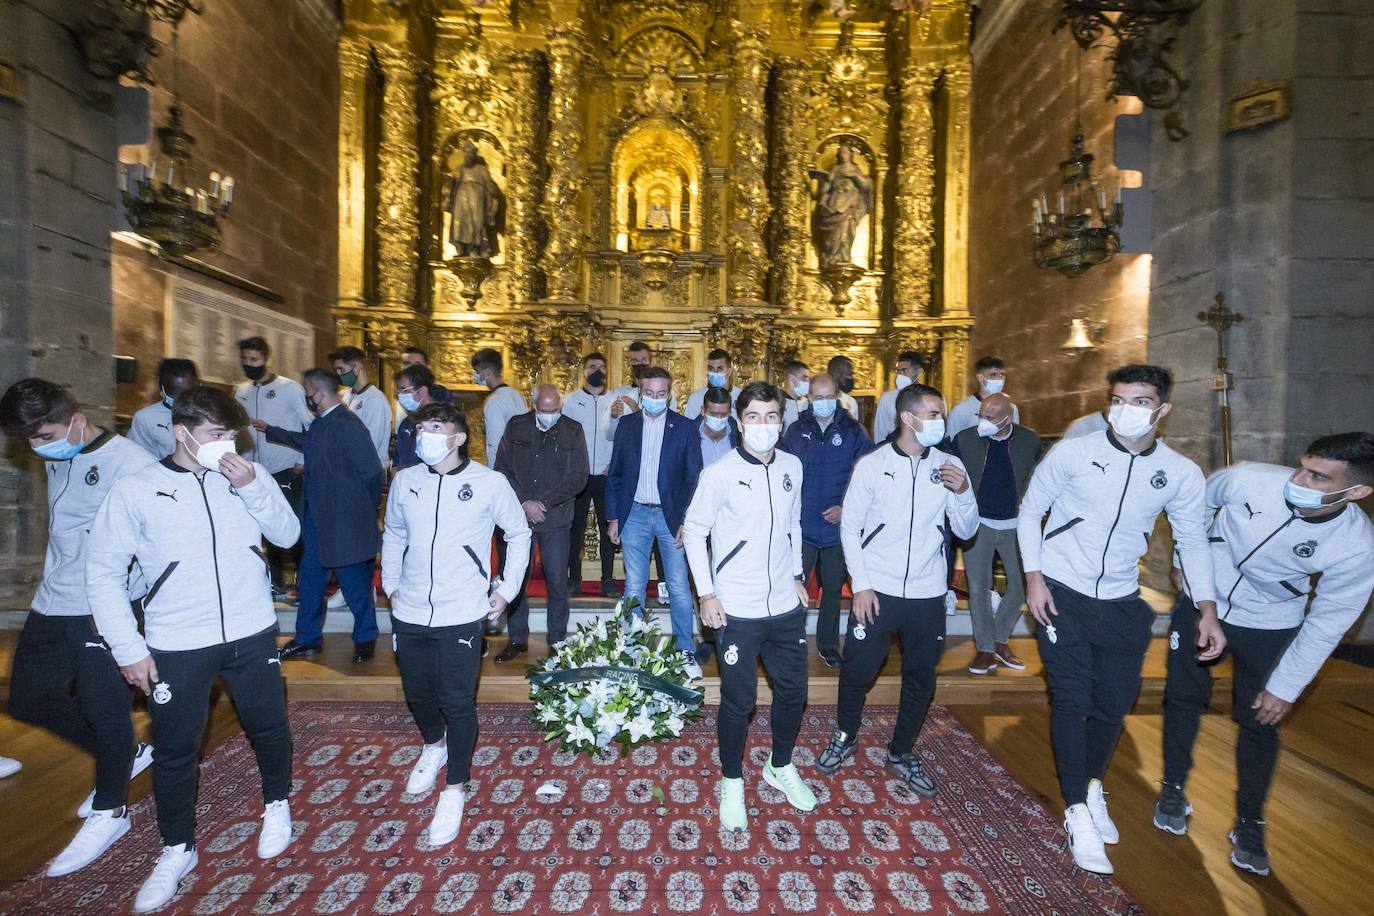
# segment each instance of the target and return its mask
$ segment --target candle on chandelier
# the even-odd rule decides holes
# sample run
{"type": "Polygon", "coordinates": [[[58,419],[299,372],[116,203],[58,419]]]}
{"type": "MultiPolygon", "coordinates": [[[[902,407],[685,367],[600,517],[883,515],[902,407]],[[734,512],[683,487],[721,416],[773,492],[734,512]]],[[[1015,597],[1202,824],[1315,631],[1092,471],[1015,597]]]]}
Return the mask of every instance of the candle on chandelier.
{"type": "Polygon", "coordinates": [[[127,193],[128,185],[128,168],[125,163],[121,162],[117,166],[117,188],[122,193],[127,193]]]}
{"type": "Polygon", "coordinates": [[[221,183],[221,188],[223,205],[226,209],[232,203],[235,186],[235,181],[232,176],[225,176],[221,183]]]}
{"type": "Polygon", "coordinates": [[[1058,212],[1062,217],[1065,213],[1065,193],[1061,190],[1058,194],[1058,212]]]}
{"type": "Polygon", "coordinates": [[[1105,214],[1107,207],[1107,197],[1105,189],[1099,189],[1099,209],[1105,214]]]}
{"type": "Polygon", "coordinates": [[[215,198],[220,198],[222,175],[217,171],[212,171],[210,175],[211,186],[210,195],[215,198]]]}

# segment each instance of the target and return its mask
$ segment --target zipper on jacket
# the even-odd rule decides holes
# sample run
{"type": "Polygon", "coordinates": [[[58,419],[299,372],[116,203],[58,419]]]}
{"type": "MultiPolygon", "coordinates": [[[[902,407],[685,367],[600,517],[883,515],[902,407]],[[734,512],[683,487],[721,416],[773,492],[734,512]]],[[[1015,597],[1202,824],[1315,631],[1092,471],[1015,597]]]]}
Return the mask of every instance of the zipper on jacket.
{"type": "Polygon", "coordinates": [[[51,539],[54,529],[55,523],[57,516],[57,507],[69,487],[72,475],[74,458],[64,462],[67,466],[67,474],[62,488],[54,499],[50,508],[49,529],[49,538],[51,539]]]}
{"type": "Polygon", "coordinates": [[[440,507],[444,474],[439,475],[438,488],[436,492],[434,527],[431,540],[429,563],[429,584],[428,601],[430,608],[430,614],[428,626],[433,627],[435,611],[433,600],[434,574],[434,558],[440,518],[440,507]]]}
{"type": "Polygon", "coordinates": [[[770,463],[764,465],[765,475],[765,490],[769,507],[769,534],[766,551],[766,577],[768,582],[765,606],[768,616],[772,617],[771,604],[771,592],[772,588],[771,573],[771,547],[774,531],[774,512],[771,485],[770,463]]]}
{"type": "Polygon", "coordinates": [[[906,597],[906,592],[910,571],[910,562],[914,532],[916,485],[919,467],[925,456],[921,457],[912,462],[911,456],[907,456],[912,472],[910,514],[908,528],[908,537],[905,568],[902,586],[902,598],[906,597]]]}
{"type": "Polygon", "coordinates": [[[1119,522],[1124,507],[1124,503],[1133,471],[1134,463],[1138,456],[1132,453],[1127,474],[1121,493],[1115,518],[1105,539],[1100,573],[1095,584],[1094,597],[1099,598],[1100,584],[1105,575],[1107,557],[1111,538],[1119,522]]]}
{"type": "Polygon", "coordinates": [[[1242,566],[1270,541],[1300,516],[1294,511],[1283,523],[1272,531],[1243,557],[1236,565],[1236,570],[1238,574],[1236,582],[1232,586],[1226,597],[1227,607],[1225,614],[1221,615],[1221,619],[1225,619],[1232,607],[1231,600],[1234,593],[1243,579],[1241,572],[1242,566]]]}
{"type": "Polygon", "coordinates": [[[217,545],[217,533],[204,482],[205,475],[201,474],[196,478],[200,488],[210,524],[212,539],[212,556],[214,568],[219,608],[221,627],[222,642],[228,643],[223,598],[223,594],[218,564],[217,545]]]}

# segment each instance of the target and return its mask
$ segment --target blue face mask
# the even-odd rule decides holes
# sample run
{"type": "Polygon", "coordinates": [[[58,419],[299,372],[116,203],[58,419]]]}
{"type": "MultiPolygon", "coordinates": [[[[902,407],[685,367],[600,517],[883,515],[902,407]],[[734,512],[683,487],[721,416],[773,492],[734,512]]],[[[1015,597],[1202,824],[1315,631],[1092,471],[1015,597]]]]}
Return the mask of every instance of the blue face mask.
{"type": "Polygon", "coordinates": [[[420,405],[414,395],[408,392],[403,392],[398,394],[398,402],[407,413],[411,413],[418,409],[420,405]]]}
{"type": "Polygon", "coordinates": [[[1324,502],[1325,497],[1341,494],[1354,487],[1349,487],[1333,493],[1327,493],[1311,488],[1300,486],[1290,480],[1285,482],[1284,491],[1284,497],[1287,503],[1296,508],[1311,510],[1328,508],[1345,500],[1337,499],[1330,503],[1324,502]]]}
{"type": "Polygon", "coordinates": [[[712,431],[717,432],[725,430],[729,425],[730,418],[727,416],[721,417],[708,414],[704,416],[704,420],[706,427],[712,431]]]}
{"type": "Polygon", "coordinates": [[[709,372],[707,378],[709,387],[725,387],[727,383],[727,373],[723,372],[709,372]]]}
{"type": "Polygon", "coordinates": [[[170,396],[162,389],[159,390],[162,395],[162,402],[169,410],[173,407],[174,399],[170,396]]]}
{"type": "Polygon", "coordinates": [[[644,411],[651,416],[658,416],[666,411],[668,403],[667,398],[654,398],[645,396],[641,398],[641,405],[644,411]]]}
{"type": "Polygon", "coordinates": [[[83,449],[84,445],[79,439],[76,443],[68,442],[74,421],[74,416],[63,438],[45,444],[34,448],[35,453],[40,457],[46,460],[64,461],[73,458],[83,449]]]}
{"type": "Polygon", "coordinates": [[[834,398],[825,398],[823,399],[813,399],[811,403],[813,414],[819,419],[827,419],[831,417],[835,414],[837,406],[837,400],[834,398]]]}

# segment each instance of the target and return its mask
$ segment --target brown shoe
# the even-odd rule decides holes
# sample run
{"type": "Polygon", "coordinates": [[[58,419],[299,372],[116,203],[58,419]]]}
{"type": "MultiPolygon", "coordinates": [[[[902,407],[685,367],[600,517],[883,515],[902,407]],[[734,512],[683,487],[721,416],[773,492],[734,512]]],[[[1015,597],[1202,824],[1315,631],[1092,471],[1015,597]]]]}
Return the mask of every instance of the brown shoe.
{"type": "Polygon", "coordinates": [[[1025,663],[1015,654],[1007,643],[1002,643],[995,646],[995,657],[996,661],[1013,670],[1024,670],[1026,667],[1025,663]]]}
{"type": "Polygon", "coordinates": [[[993,652],[979,651],[975,655],[968,668],[970,674],[981,676],[989,674],[997,667],[998,661],[996,656],[993,652]]]}

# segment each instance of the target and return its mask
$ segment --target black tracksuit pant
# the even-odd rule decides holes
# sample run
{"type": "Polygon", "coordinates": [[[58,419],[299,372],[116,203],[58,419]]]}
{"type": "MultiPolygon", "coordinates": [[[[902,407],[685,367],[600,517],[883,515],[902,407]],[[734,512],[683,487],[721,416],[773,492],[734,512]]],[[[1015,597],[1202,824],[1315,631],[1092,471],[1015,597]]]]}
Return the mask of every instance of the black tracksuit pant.
{"type": "Polygon", "coordinates": [[[804,576],[808,581],[814,568],[818,570],[818,578],[821,589],[821,597],[817,620],[816,636],[818,651],[837,651],[841,595],[846,577],[846,569],[842,546],[821,547],[804,542],[803,547],[804,576]]]}
{"type": "Polygon", "coordinates": [[[569,582],[580,587],[582,580],[582,555],[589,512],[594,505],[600,541],[600,581],[605,584],[614,580],[614,558],[615,546],[609,537],[606,510],[606,495],[607,475],[589,475],[585,488],[575,499],[571,535],[571,546],[569,554],[569,582]]]}
{"type": "Polygon", "coordinates": [[[1124,719],[1139,693],[1143,662],[1149,645],[1154,612],[1138,595],[1116,600],[1094,599],[1051,580],[1047,581],[1059,615],[1052,617],[1054,640],[1048,628],[1040,625],[1036,636],[1048,679],[1052,702],[1051,737],[1062,795],[1068,806],[1086,802],[1088,780],[1105,776],[1124,719]]]}
{"type": "Polygon", "coordinates": [[[124,806],[134,753],[134,737],[131,719],[131,694],[108,647],[99,636],[91,616],[50,616],[34,611],[29,614],[19,636],[12,661],[8,713],[17,720],[42,728],[92,754],[96,763],[95,810],[108,811],[124,806]]]}
{"type": "Polygon", "coordinates": [[[838,694],[837,727],[851,736],[858,735],[866,696],[885,660],[893,637],[900,639],[902,656],[901,689],[897,720],[889,746],[890,754],[901,755],[912,750],[934,696],[936,687],[936,666],[943,652],[946,621],[943,596],[919,599],[905,599],[878,593],[879,607],[876,620],[861,626],[851,612],[846,635],[838,694]]]}
{"type": "Polygon", "coordinates": [[[256,758],[261,777],[264,805],[287,798],[290,790],[292,749],[285,707],[284,688],[274,626],[256,634],[230,642],[191,650],[171,651],[150,650],[159,678],[149,705],[155,748],[153,782],[159,828],[165,846],[194,843],[199,748],[207,722],[211,687],[222,676],[256,758]]]}
{"type": "MultiPolygon", "coordinates": [[[[288,548],[277,547],[269,541],[265,541],[265,552],[268,559],[270,573],[273,587],[279,591],[286,591],[286,583],[284,569],[284,561],[288,559],[299,566],[302,544],[299,537],[296,543],[288,548]]],[[[303,475],[292,468],[271,475],[299,519],[301,513],[304,485],[303,475]]]]}
{"type": "MultiPolygon", "coordinates": [[[[1233,664],[1233,719],[1240,727],[1235,755],[1237,776],[1236,809],[1238,817],[1260,819],[1279,755],[1279,725],[1265,725],[1256,720],[1253,703],[1299,628],[1264,630],[1221,623],[1233,664]]],[[[1210,701],[1213,684],[1212,667],[1216,662],[1197,663],[1196,629],[1197,613],[1189,596],[1180,595],[1172,613],[1164,706],[1164,781],[1184,785],[1192,767],[1192,753],[1203,711],[1210,701]]]]}
{"type": "Polygon", "coordinates": [[[714,630],[719,660],[721,700],[717,719],[719,751],[723,775],[727,778],[741,778],[749,717],[755,708],[757,696],[757,667],[760,657],[772,681],[773,697],[771,711],[772,763],[777,769],[790,763],[807,696],[808,675],[804,609],[799,605],[795,610],[776,616],[753,619],[727,616],[726,626],[714,630]]]}
{"type": "Polygon", "coordinates": [[[460,785],[469,781],[471,763],[477,732],[475,699],[483,629],[483,620],[455,626],[430,627],[409,623],[393,618],[394,644],[405,697],[425,744],[433,744],[447,736],[448,755],[447,786],[460,785]]]}

